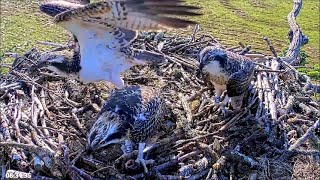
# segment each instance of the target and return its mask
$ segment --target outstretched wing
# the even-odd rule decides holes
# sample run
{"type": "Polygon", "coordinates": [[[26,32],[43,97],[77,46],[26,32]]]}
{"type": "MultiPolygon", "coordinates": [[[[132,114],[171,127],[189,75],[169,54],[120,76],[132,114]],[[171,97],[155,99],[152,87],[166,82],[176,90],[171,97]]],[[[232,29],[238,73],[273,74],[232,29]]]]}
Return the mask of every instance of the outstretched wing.
{"type": "Polygon", "coordinates": [[[40,5],[40,10],[46,14],[53,17],[63,12],[81,7],[84,7],[85,5],[90,3],[90,1],[88,0],[59,0],[55,1],[52,1],[44,3],[40,5]]]}
{"type": "Polygon", "coordinates": [[[245,91],[247,91],[250,84],[252,78],[254,74],[254,64],[250,62],[248,62],[244,65],[246,66],[242,69],[241,69],[235,73],[234,73],[230,76],[228,81],[227,84],[227,95],[230,97],[238,96],[242,95],[245,91]]]}
{"type": "Polygon", "coordinates": [[[65,1],[76,3],[76,4],[80,4],[85,5],[90,3],[90,0],[67,0],[65,1]]]}
{"type": "Polygon", "coordinates": [[[72,32],[72,28],[70,28],[70,24],[79,24],[86,26],[105,28],[115,27],[124,28],[130,30],[143,30],[141,31],[160,30],[174,28],[184,28],[195,23],[195,22],[167,16],[178,15],[189,15],[191,16],[200,15],[192,11],[199,8],[192,6],[186,6],[181,4],[181,0],[108,0],[110,1],[94,3],[76,9],[61,13],[55,18],[55,22],[61,25],[72,32]]]}

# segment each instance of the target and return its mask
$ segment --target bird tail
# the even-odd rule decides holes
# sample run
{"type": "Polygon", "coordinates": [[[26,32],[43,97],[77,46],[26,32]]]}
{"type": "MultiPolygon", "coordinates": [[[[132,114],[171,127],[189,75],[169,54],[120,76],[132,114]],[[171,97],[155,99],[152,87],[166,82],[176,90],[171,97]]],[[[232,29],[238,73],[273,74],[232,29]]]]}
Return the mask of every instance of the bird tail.
{"type": "Polygon", "coordinates": [[[165,56],[159,53],[149,51],[145,50],[132,49],[132,59],[136,62],[134,63],[141,64],[158,64],[166,62],[166,60],[165,56]]]}

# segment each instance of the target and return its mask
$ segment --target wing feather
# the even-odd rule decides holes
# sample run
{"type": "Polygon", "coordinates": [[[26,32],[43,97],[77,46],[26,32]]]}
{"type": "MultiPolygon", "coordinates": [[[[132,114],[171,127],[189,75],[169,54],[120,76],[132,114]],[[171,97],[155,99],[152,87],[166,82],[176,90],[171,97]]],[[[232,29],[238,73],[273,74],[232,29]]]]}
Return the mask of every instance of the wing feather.
{"type": "Polygon", "coordinates": [[[245,91],[247,91],[250,84],[252,78],[254,74],[254,67],[253,63],[249,62],[246,64],[246,68],[240,70],[230,76],[228,81],[227,84],[227,95],[230,97],[238,96],[242,95],[245,91]]]}
{"type": "Polygon", "coordinates": [[[171,0],[173,1],[166,0],[162,1],[158,0],[127,0],[109,1],[94,3],[61,13],[55,17],[55,22],[65,27],[67,23],[73,22],[80,23],[84,23],[91,26],[104,28],[113,27],[118,27],[130,30],[142,30],[146,31],[153,30],[158,30],[176,28],[183,28],[196,23],[192,21],[172,17],[172,15],[187,15],[191,16],[200,15],[192,11],[198,8],[191,6],[185,6],[180,4],[181,0],[171,0]]]}
{"type": "Polygon", "coordinates": [[[90,3],[90,0],[67,0],[65,1],[76,3],[76,4],[80,4],[85,5],[90,3]]]}
{"type": "MultiPolygon", "coordinates": [[[[135,116],[140,112],[144,105],[151,106],[146,104],[148,104],[152,101],[158,100],[159,97],[160,99],[160,91],[154,88],[147,86],[131,86],[121,89],[115,89],[110,92],[108,99],[103,106],[102,110],[101,110],[100,114],[102,114],[107,111],[115,111],[119,114],[126,116],[127,116],[128,120],[135,116]]],[[[134,122],[129,122],[132,123],[134,122]]]]}
{"type": "Polygon", "coordinates": [[[82,7],[85,5],[90,3],[90,1],[88,0],[69,0],[65,1],[59,0],[58,1],[54,1],[46,2],[40,5],[40,10],[46,14],[53,17],[63,12],[81,7],[82,7]]]}

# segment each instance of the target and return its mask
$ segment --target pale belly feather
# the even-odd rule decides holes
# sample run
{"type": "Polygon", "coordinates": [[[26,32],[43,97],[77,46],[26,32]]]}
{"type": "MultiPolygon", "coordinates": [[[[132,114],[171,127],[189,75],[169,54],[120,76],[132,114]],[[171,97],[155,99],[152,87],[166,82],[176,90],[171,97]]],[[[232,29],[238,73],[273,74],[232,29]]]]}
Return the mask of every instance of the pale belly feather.
{"type": "Polygon", "coordinates": [[[128,69],[133,66],[126,58],[125,54],[119,51],[120,48],[117,40],[108,32],[87,31],[87,32],[82,34],[78,37],[80,45],[81,57],[81,63],[80,61],[81,69],[79,75],[80,80],[86,82],[92,82],[106,80],[104,81],[109,81],[118,86],[122,86],[124,81],[120,78],[120,74],[128,69]]]}
{"type": "Polygon", "coordinates": [[[228,80],[228,76],[224,71],[223,73],[223,69],[222,69],[217,61],[213,61],[213,62],[207,65],[204,69],[204,71],[208,72],[210,75],[209,77],[210,81],[215,88],[216,90],[225,91],[227,89],[226,87],[228,80]]]}

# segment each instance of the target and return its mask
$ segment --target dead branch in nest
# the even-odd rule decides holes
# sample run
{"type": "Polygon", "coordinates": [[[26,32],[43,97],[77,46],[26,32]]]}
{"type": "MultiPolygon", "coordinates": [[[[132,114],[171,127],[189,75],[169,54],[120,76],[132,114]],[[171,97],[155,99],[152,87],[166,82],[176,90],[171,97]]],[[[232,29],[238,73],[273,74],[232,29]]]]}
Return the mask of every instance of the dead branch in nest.
{"type": "Polygon", "coordinates": [[[320,127],[320,120],[317,120],[314,125],[310,127],[302,137],[297,140],[294,144],[290,146],[288,150],[290,151],[295,150],[310,137],[313,132],[314,134],[315,129],[319,129],[320,127]]]}
{"type": "Polygon", "coordinates": [[[298,58],[297,58],[300,52],[300,47],[308,43],[308,37],[304,35],[303,34],[299,26],[296,21],[296,18],[298,15],[302,6],[302,0],[294,0],[294,5],[292,10],[288,15],[287,17],[290,28],[290,30],[288,34],[288,37],[290,41],[290,45],[288,49],[288,51],[283,59],[285,61],[292,65],[297,63],[298,58]]]}

